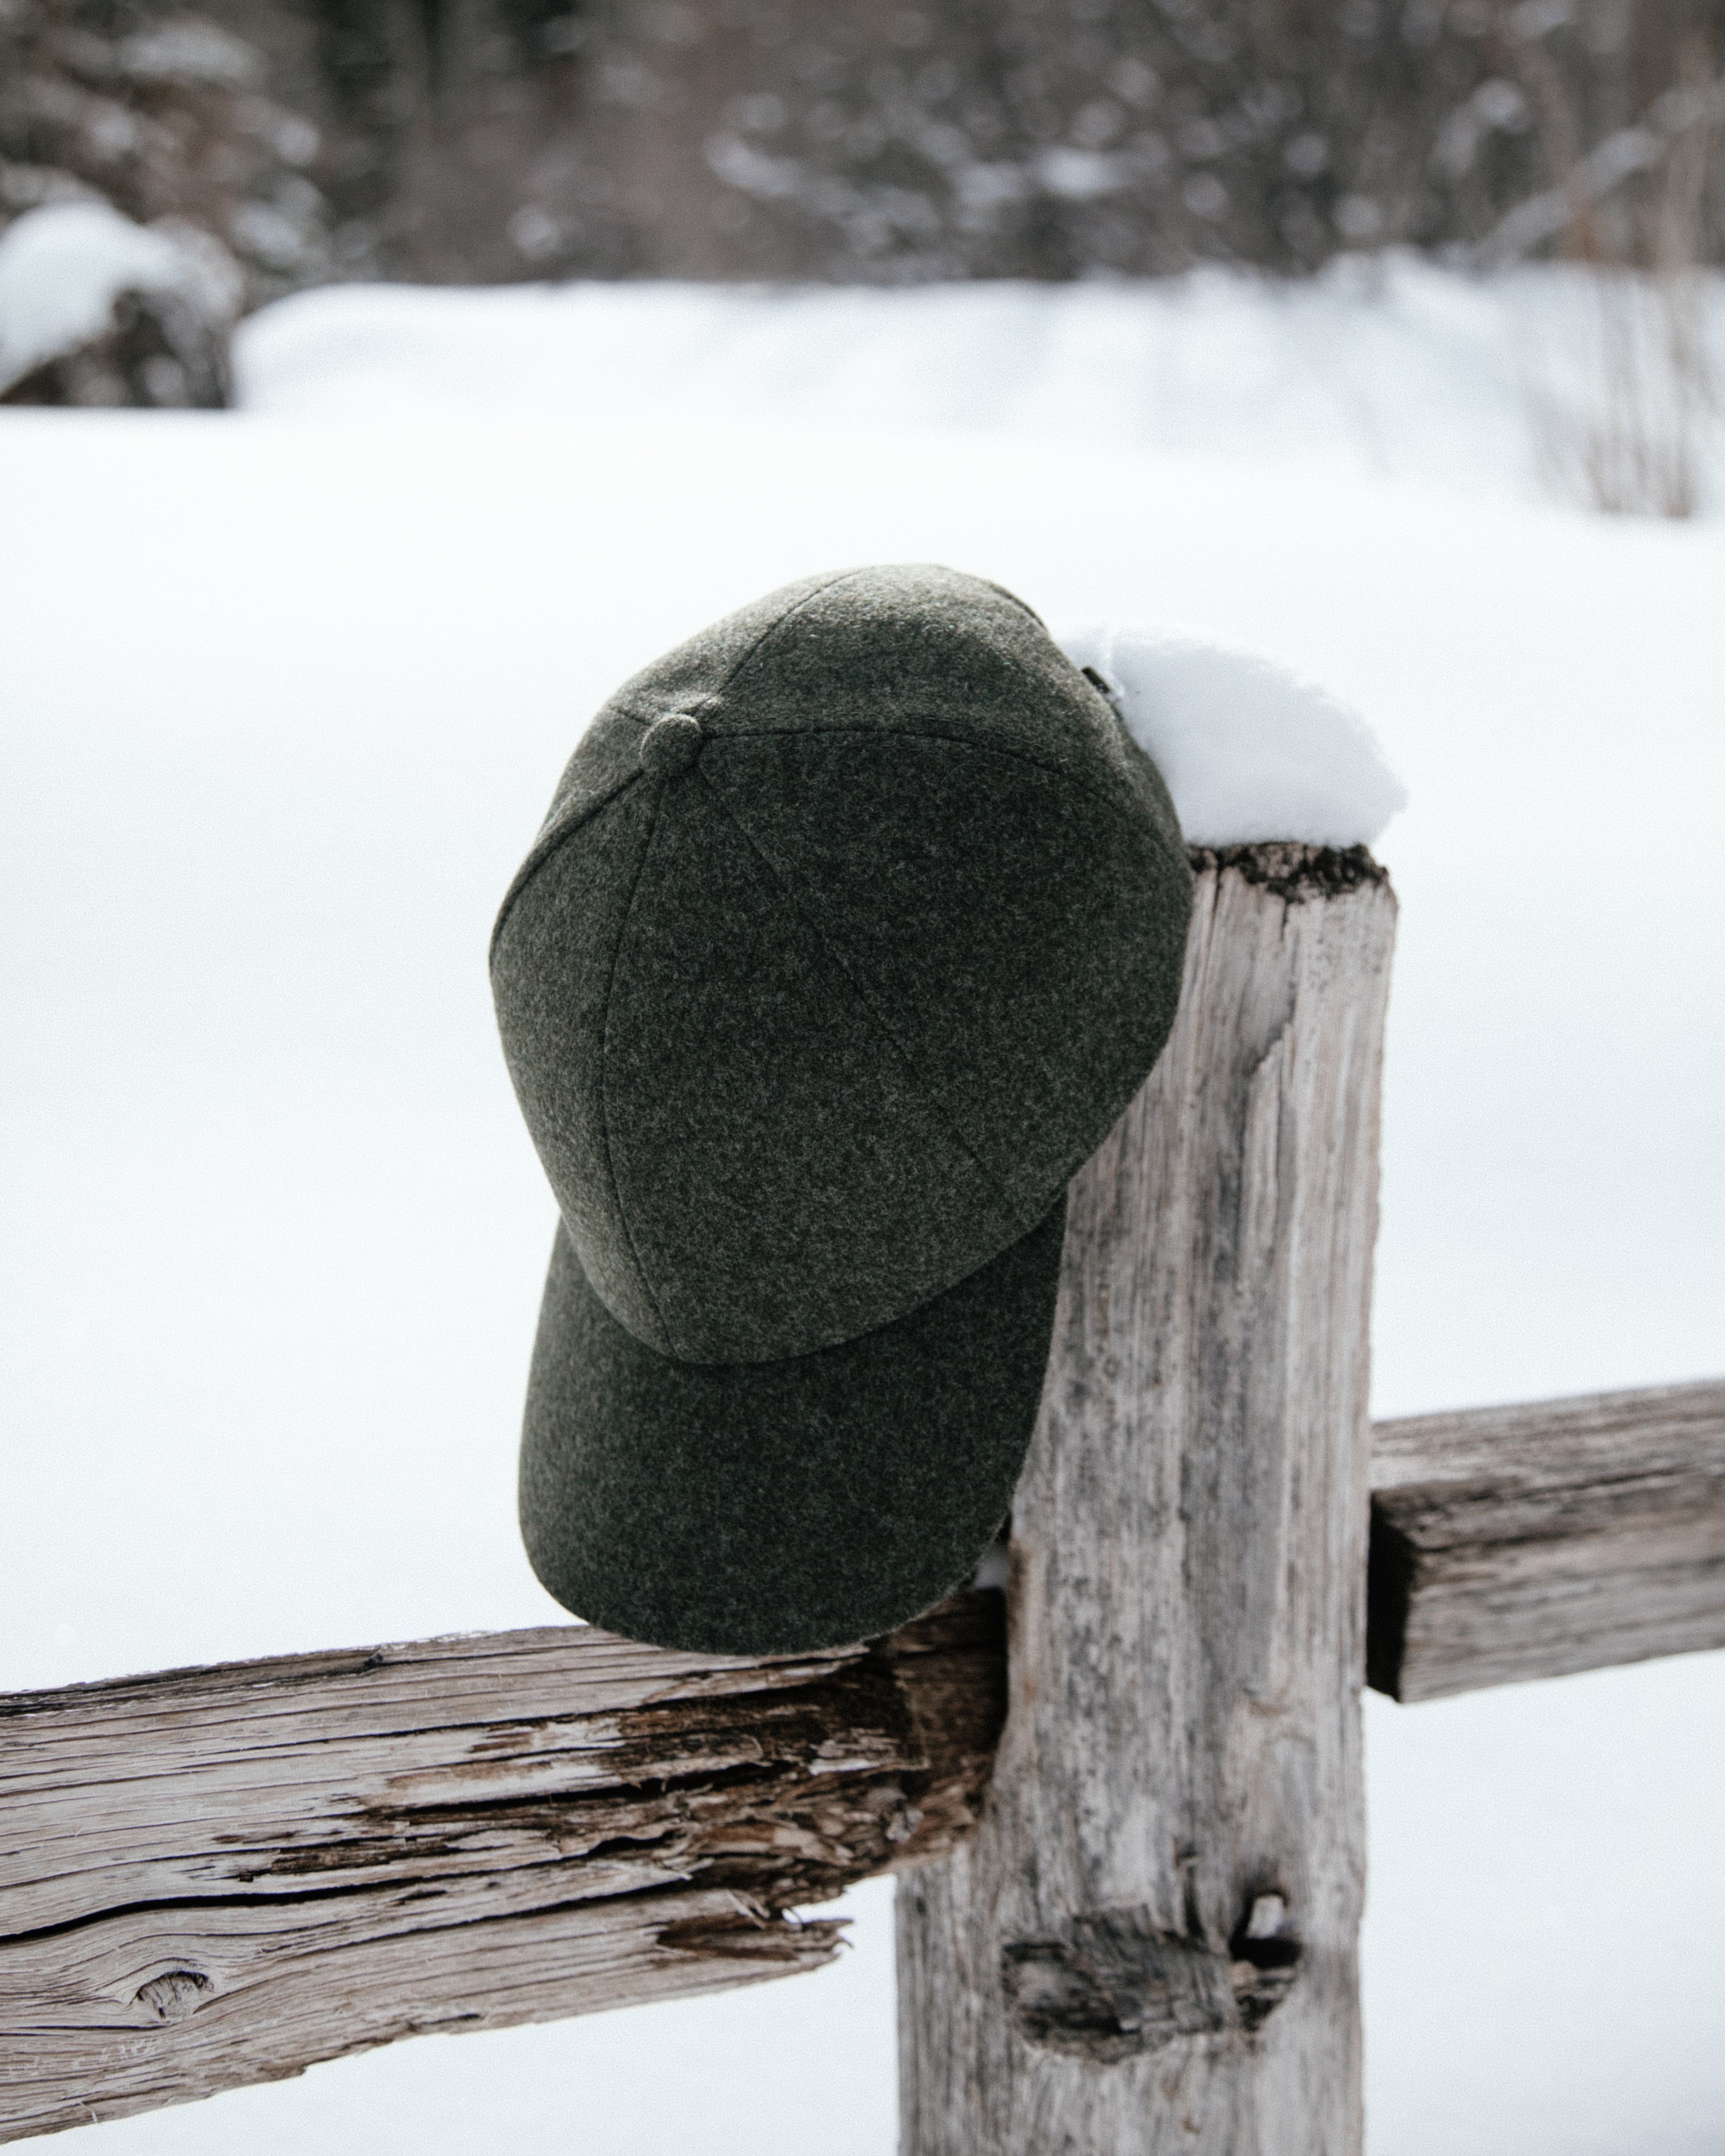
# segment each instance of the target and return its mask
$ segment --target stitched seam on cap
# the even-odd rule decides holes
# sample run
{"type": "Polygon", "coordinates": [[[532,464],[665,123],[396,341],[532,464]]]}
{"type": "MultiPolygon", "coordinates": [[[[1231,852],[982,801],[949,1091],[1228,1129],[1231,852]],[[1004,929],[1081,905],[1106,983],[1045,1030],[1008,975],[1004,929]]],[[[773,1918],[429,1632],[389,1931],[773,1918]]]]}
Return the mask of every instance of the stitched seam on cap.
{"type": "Polygon", "coordinates": [[[672,1337],[649,1279],[624,1207],[612,1153],[607,1096],[607,1082],[612,997],[616,970],[657,827],[663,796],[662,786],[654,802],[649,826],[612,955],[603,999],[604,1024],[601,1045],[598,1100],[602,1143],[615,1209],[639,1281],[657,1319],[662,1336],[668,1340],[672,1337]]]}
{"type": "MultiPolygon", "coordinates": [[[[644,774],[636,770],[553,836],[542,833],[516,874],[504,899],[488,946],[488,967],[494,964],[497,944],[508,916],[531,880],[568,839],[644,774]]],[[[718,699],[761,649],[797,613],[835,586],[868,572],[856,569],[834,573],[774,618],[758,634],[724,675],[716,688],[691,701],[694,706],[706,706],[718,699]]],[[[645,732],[652,722],[626,709],[622,715],[645,732]]]]}
{"type": "Polygon", "coordinates": [[[938,1096],[928,1085],[886,1017],[876,1009],[873,998],[855,975],[843,952],[831,942],[819,923],[805,910],[774,863],[754,839],[741,819],[702,774],[702,783],[721,812],[729,819],[782,895],[845,978],[865,1011],[894,1050],[913,1081],[920,1098],[992,1188],[1010,1219],[1018,1220],[1019,1210],[938,1096]]]}
{"type": "MultiPolygon", "coordinates": [[[[763,648],[793,618],[818,598],[847,581],[875,573],[874,567],[866,566],[834,574],[789,607],[763,630],[749,648],[735,663],[721,685],[721,691],[730,687],[763,648]]],[[[1019,610],[1047,635],[1046,625],[1027,603],[1005,588],[986,579],[977,579],[1019,610]]],[[[1033,682],[1036,676],[1009,651],[999,654],[1006,664],[1033,682]]],[[[927,565],[940,568],[945,565],[927,565]]]]}
{"type": "MultiPolygon", "coordinates": [[[[496,947],[506,920],[529,883],[567,839],[579,831],[592,817],[615,799],[643,774],[638,770],[629,774],[615,788],[594,803],[553,837],[542,834],[519,868],[506,895],[488,946],[488,967],[495,963],[496,947]]],[[[706,692],[692,701],[700,707],[710,705],[727,690],[764,644],[802,608],[839,583],[868,572],[855,569],[834,573],[773,619],[733,664],[714,690],[706,692]]],[[[645,732],[651,722],[626,710],[623,715],[645,732]]]]}
{"type": "Polygon", "coordinates": [[[556,854],[593,818],[619,799],[627,790],[645,775],[639,767],[624,777],[614,788],[589,804],[573,821],[551,837],[542,835],[519,868],[506,895],[492,931],[488,948],[488,970],[495,966],[497,946],[507,921],[531,881],[556,854]]]}
{"type": "Polygon", "coordinates": [[[744,730],[731,729],[714,739],[720,742],[758,739],[816,740],[834,737],[938,742],[1024,764],[1061,782],[1132,825],[1139,821],[1131,812],[1059,767],[1019,751],[975,742],[967,737],[889,726],[860,727],[820,726],[744,730]]]}
{"type": "Polygon", "coordinates": [[[801,611],[839,584],[870,572],[867,569],[855,569],[835,573],[778,615],[737,660],[724,678],[715,695],[721,695],[735,683],[744,669],[754,660],[763,647],[801,611]]]}

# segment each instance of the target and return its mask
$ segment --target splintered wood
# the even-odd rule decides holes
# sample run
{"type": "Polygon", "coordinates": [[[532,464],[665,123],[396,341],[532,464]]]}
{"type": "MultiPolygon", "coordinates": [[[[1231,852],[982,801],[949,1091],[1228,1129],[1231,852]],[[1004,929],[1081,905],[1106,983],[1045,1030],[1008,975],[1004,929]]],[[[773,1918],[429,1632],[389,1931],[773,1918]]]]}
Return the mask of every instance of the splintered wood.
{"type": "Polygon", "coordinates": [[[546,2020],[795,1973],[831,1959],[842,1926],[785,1915],[900,1861],[948,1846],[974,1815],[999,1727],[1004,1690],[999,1597],[967,1594],[872,1648],[758,1661],[669,1653],[573,1627],[239,1664],[0,1699],[0,2141],[189,2100],[411,2035],[546,2020]]]}
{"type": "Polygon", "coordinates": [[[1379,1423],[1373,1435],[1368,1681],[1403,1702],[1425,1701],[1485,1686],[1725,1645],[1725,1385],[1716,1381],[1379,1423]]]}
{"type": "Polygon", "coordinates": [[[1362,2146],[1357,1952],[1365,1856],[1360,1727],[1368,1489],[1368,1322],[1376,1219],[1380,1056],[1395,905],[1367,855],[1267,845],[1196,856],[1196,900],[1180,1013],[1164,1057],[1106,1145],[1074,1181],[1054,1345],[1040,1423],[1014,1509],[1010,1550],[1009,1717],[981,1825],[948,1859],[906,1876],[899,1885],[901,2155],[1349,2156],[1362,2146]]]}

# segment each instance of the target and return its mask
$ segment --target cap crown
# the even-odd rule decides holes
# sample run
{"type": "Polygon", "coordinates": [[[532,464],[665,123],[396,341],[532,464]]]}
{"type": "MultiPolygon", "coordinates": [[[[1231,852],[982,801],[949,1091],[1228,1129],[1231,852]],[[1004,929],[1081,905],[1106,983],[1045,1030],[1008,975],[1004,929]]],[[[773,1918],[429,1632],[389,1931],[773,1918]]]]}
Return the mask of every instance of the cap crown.
{"type": "Polygon", "coordinates": [[[659,1352],[695,1363],[753,1362],[801,1354],[885,1325],[975,1270],[1035,1225],[1129,1101],[1167,1039],[1178,992],[1190,882],[1175,816],[1156,769],[1025,607],[995,587],[940,567],[865,569],[794,583],[707,629],[628,681],[601,711],[567,767],[541,836],[509,891],[493,941],[493,983],[510,1073],[583,1271],[614,1317],[659,1352]]]}

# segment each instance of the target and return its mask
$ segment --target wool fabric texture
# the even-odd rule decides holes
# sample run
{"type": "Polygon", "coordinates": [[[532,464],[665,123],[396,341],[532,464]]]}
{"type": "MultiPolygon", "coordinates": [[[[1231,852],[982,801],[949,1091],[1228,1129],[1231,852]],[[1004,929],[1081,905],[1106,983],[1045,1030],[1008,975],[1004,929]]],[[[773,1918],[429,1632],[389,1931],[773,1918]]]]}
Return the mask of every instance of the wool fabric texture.
{"type": "Polygon", "coordinates": [[[1053,1312],[1065,1185],[1143,1081],[1173,1024],[1189,905],[1189,871],[1167,789],[1105,701],[1010,593],[947,569],[901,566],[804,579],[716,624],[629,680],[598,714],[564,773],[544,828],[506,896],[492,942],[492,978],[508,1068],[562,1216],[534,1359],[522,1458],[522,1527],[535,1570],[565,1605],[612,1629],[675,1647],[787,1651],[863,1638],[916,1614],[971,1568],[1004,1510],[1033,1426],[1053,1312]]]}
{"type": "Polygon", "coordinates": [[[781,1363],[721,1365],[670,1362],[613,1319],[586,1281],[565,1232],[557,1234],[530,1380],[521,1468],[521,1519],[531,1562],[557,1599],[602,1626],[655,1642],[763,1654],[872,1637],[930,1605],[974,1568],[1008,1509],[1040,1400],[1066,1210],[1064,1194],[1037,1229],[962,1282],[875,1333],[781,1363]]]}

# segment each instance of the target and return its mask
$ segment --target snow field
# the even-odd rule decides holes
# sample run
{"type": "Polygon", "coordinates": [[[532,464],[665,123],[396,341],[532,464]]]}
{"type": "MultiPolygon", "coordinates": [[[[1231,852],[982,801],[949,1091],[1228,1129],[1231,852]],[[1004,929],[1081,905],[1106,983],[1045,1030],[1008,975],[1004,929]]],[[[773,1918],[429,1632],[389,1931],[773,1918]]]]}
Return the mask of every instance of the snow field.
{"type": "Polygon", "coordinates": [[[1322,276],[1294,285],[1214,268],[1155,283],[978,284],[884,290],[589,284],[459,292],[400,287],[328,289],[295,296],[242,324],[234,357],[241,398],[256,414],[374,426],[511,418],[560,424],[644,407],[674,428],[800,425],[842,432],[914,429],[1035,438],[1204,460],[1232,468],[1404,483],[1475,500],[1591,503],[1584,465],[1603,430],[1622,429],[1624,390],[1633,388],[1652,449],[1692,437],[1703,506],[1725,508],[1725,275],[1697,280],[1682,327],[1697,354],[1692,370],[1672,366],[1670,314],[1656,287],[1546,266],[1472,277],[1394,253],[1337,259],[1322,276]]]}

